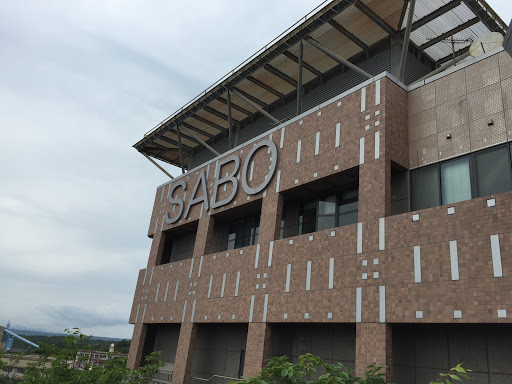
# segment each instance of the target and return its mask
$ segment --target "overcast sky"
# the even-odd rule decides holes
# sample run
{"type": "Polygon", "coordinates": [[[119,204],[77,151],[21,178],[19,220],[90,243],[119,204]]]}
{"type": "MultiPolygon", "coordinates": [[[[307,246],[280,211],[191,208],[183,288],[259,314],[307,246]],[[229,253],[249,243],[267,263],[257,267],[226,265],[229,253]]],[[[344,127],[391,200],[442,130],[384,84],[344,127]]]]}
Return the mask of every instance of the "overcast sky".
{"type": "MultiPolygon", "coordinates": [[[[81,327],[87,334],[131,338],[132,327],[128,322],[138,270],[146,266],[151,240],[146,237],[156,187],[168,178],[131,147],[150,129],[268,42],[320,3],[312,0],[260,1],[221,0],[209,1],[145,0],[27,1],[0,0],[0,326],[11,320],[13,324],[59,332],[68,327],[81,327]]],[[[508,25],[512,12],[508,0],[487,0],[508,25]]],[[[174,167],[166,166],[173,173],[178,173],[174,167]]]]}

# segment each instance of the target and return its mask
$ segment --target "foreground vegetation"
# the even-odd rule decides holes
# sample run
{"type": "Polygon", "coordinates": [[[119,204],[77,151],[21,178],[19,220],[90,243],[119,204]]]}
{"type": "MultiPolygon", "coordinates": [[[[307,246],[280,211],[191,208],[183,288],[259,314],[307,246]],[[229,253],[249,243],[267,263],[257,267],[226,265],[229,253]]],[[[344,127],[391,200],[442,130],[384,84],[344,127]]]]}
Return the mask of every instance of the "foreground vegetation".
{"type": "MultiPolygon", "coordinates": [[[[13,377],[6,376],[0,379],[0,383],[41,384],[119,384],[123,383],[138,384],[148,384],[155,372],[164,365],[158,351],[146,356],[146,364],[142,367],[133,371],[126,368],[126,358],[117,357],[107,361],[102,365],[89,365],[83,356],[84,369],[72,369],[72,363],[77,357],[77,352],[91,344],[91,337],[82,334],[77,328],[72,330],[65,330],[68,335],[64,339],[64,345],[61,349],[53,345],[40,345],[39,351],[40,357],[39,361],[30,364],[25,370],[24,378],[20,381],[13,377]]],[[[10,363],[0,363],[0,370],[16,363],[23,354],[12,357],[10,363]]]]}
{"type": "MultiPolygon", "coordinates": [[[[292,365],[287,356],[277,357],[268,360],[266,368],[261,371],[259,375],[253,378],[248,378],[244,377],[244,383],[251,384],[364,384],[386,384],[384,377],[386,367],[373,364],[367,367],[367,371],[363,377],[353,376],[351,368],[345,367],[341,364],[334,365],[325,362],[319,357],[310,354],[306,354],[299,357],[299,363],[292,365]]],[[[439,379],[430,382],[430,384],[452,384],[454,381],[458,383],[470,378],[468,374],[471,370],[463,368],[460,364],[451,369],[449,373],[441,373],[439,379]]],[[[240,382],[232,382],[228,384],[236,384],[240,382]]]]}

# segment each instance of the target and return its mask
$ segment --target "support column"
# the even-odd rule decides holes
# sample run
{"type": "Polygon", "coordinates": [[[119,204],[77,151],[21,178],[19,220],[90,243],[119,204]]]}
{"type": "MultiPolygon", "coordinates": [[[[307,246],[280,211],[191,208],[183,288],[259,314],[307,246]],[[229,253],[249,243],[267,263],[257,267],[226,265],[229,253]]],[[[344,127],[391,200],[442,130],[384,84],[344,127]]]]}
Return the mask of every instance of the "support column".
{"type": "Polygon", "coordinates": [[[272,241],[279,237],[280,224],[281,222],[283,207],[283,198],[281,194],[277,193],[273,193],[263,198],[260,222],[260,227],[258,241],[259,243],[263,243],[272,241]]]}
{"type": "Polygon", "coordinates": [[[245,360],[244,371],[244,376],[251,377],[257,376],[265,365],[265,361],[269,358],[271,342],[271,326],[266,323],[249,323],[248,328],[247,343],[245,360]]]}
{"type": "Polygon", "coordinates": [[[355,374],[358,376],[363,376],[367,369],[367,366],[373,363],[377,365],[386,365],[386,382],[392,380],[392,374],[391,369],[392,365],[391,342],[391,326],[383,323],[356,323],[356,362],[355,374]]]}
{"type": "Polygon", "coordinates": [[[165,236],[164,232],[158,230],[153,236],[150,253],[148,261],[147,267],[150,268],[156,265],[160,264],[164,246],[165,236]]]}
{"type": "Polygon", "coordinates": [[[370,161],[359,166],[359,206],[358,221],[361,222],[376,219],[390,215],[391,207],[391,161],[384,157],[380,159],[370,161]]]}
{"type": "Polygon", "coordinates": [[[197,332],[197,324],[191,323],[182,323],[181,325],[177,348],[174,369],[172,377],[172,382],[176,384],[188,384],[190,380],[191,369],[194,349],[197,332]]]}
{"type": "Polygon", "coordinates": [[[213,233],[214,219],[205,211],[203,214],[202,218],[199,219],[197,232],[196,233],[196,237],[193,254],[193,257],[199,257],[210,253],[211,242],[213,233]]]}
{"type": "Polygon", "coordinates": [[[127,362],[127,368],[133,370],[139,368],[142,360],[145,340],[146,340],[147,330],[147,325],[140,323],[135,324],[131,341],[130,346],[127,362]]]}

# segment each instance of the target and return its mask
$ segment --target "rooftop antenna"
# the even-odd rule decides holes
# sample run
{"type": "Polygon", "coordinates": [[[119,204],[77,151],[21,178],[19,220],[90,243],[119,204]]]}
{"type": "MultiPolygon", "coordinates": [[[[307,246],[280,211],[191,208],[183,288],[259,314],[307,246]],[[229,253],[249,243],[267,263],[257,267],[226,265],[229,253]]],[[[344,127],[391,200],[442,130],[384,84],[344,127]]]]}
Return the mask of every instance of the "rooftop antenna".
{"type": "Polygon", "coordinates": [[[470,56],[477,57],[487,52],[489,52],[502,45],[504,40],[504,38],[502,34],[498,32],[490,32],[480,37],[473,41],[469,49],[470,56]]]}
{"type": "MultiPolygon", "coordinates": [[[[463,44],[472,43],[473,41],[472,37],[466,38],[456,38],[452,35],[448,38],[438,41],[440,42],[447,43],[451,45],[453,61],[453,65],[456,65],[455,46],[457,44],[463,44]]],[[[426,39],[429,41],[436,39],[436,37],[427,37],[426,39]]]]}

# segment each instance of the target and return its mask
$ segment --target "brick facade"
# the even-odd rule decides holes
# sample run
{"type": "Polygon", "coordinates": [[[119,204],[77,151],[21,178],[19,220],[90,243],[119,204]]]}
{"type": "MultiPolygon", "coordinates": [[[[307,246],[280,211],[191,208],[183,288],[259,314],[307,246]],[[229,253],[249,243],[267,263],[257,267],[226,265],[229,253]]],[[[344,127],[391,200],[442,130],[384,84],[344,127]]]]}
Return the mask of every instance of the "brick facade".
{"type": "MultiPolygon", "coordinates": [[[[165,224],[164,215],[174,211],[167,198],[171,183],[158,188],[148,234],[153,240],[147,268],[139,273],[130,320],[135,326],[128,364],[131,369],[140,363],[146,324],[182,323],[173,378],[174,383],[188,383],[196,326],[205,323],[249,323],[244,374],[251,376],[259,372],[267,355],[272,323],[356,323],[356,373],[361,374],[370,363],[388,364],[391,370],[391,324],[396,323],[511,323],[511,316],[498,318],[498,310],[512,311],[512,212],[512,192],[391,216],[391,162],[407,168],[418,164],[410,158],[412,138],[411,116],[444,97],[442,93],[433,98],[425,89],[438,86],[427,85],[410,92],[388,77],[373,78],[355,89],[233,150],[240,157],[242,166],[254,142],[270,138],[278,148],[277,169],[265,190],[249,197],[240,186],[233,200],[225,206],[207,211],[199,204],[192,206],[190,213],[171,226],[165,224]],[[279,240],[279,229],[283,207],[283,192],[355,167],[359,167],[359,200],[358,223],[279,240]],[[262,200],[259,241],[257,245],[211,254],[209,249],[216,214],[262,200]],[[164,233],[196,221],[198,226],[193,258],[159,266],[164,233]],[[494,277],[490,238],[495,234],[499,240],[503,277],[494,277]],[[457,239],[459,280],[453,281],[450,274],[450,243],[457,239]],[[289,292],[285,291],[288,267],[291,271],[289,292]],[[309,288],[307,282],[308,267],[311,271],[309,288]],[[238,296],[235,295],[238,273],[239,277],[238,296]],[[318,156],[314,151],[319,137],[318,156]],[[340,143],[335,145],[338,128],[340,143]],[[495,199],[495,205],[488,204],[488,199],[495,199]],[[329,287],[330,272],[334,283],[329,287]],[[297,154],[300,139],[300,162],[297,154]]],[[[212,197],[216,160],[181,176],[187,183],[185,207],[190,199],[200,171],[207,173],[208,192],[212,197]]],[[[253,186],[260,184],[268,173],[269,157],[265,146],[254,155],[253,186]]],[[[229,195],[232,185],[228,183],[226,189],[219,187],[219,201],[229,195]]],[[[231,163],[221,169],[221,175],[230,172],[231,163]]],[[[185,192],[179,187],[175,194],[182,198],[185,192]]]]}

